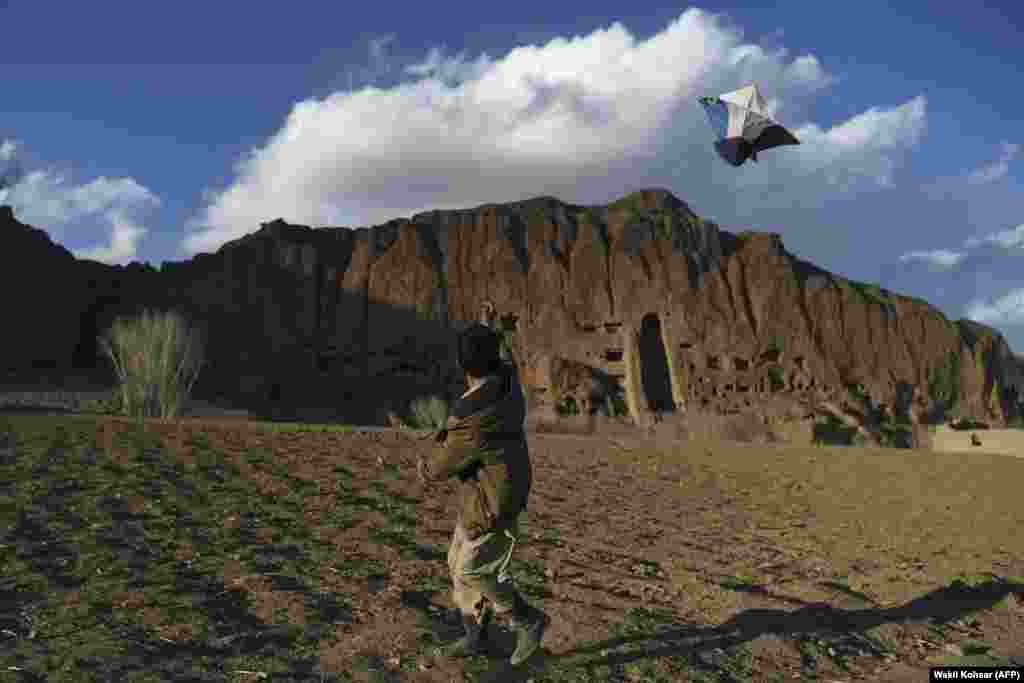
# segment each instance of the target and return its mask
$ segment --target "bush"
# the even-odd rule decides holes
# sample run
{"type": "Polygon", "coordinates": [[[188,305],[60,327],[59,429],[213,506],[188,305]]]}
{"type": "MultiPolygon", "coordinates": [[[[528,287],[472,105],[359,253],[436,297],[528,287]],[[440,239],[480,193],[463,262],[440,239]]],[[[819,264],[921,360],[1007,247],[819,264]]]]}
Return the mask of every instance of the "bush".
{"type": "Polygon", "coordinates": [[[418,429],[443,429],[447,421],[449,413],[449,404],[442,398],[436,395],[412,400],[410,407],[410,419],[412,427],[418,429]]]}
{"type": "Polygon", "coordinates": [[[578,415],[580,411],[574,398],[570,396],[564,398],[556,404],[556,410],[559,415],[563,417],[578,415]]]}
{"type": "Polygon", "coordinates": [[[861,435],[853,428],[846,425],[834,415],[829,415],[814,422],[812,440],[815,445],[832,446],[838,445],[849,446],[861,445],[863,440],[861,435]]]}
{"type": "Polygon", "coordinates": [[[879,436],[882,447],[903,448],[909,448],[913,447],[914,439],[913,429],[911,425],[899,424],[893,421],[886,421],[881,424],[879,436]]]}
{"type": "Polygon", "coordinates": [[[607,399],[609,413],[611,417],[629,417],[629,410],[623,393],[621,391],[610,394],[607,399]]]}
{"type": "Polygon", "coordinates": [[[984,430],[989,429],[989,424],[963,417],[951,423],[950,426],[953,430],[959,431],[974,430],[984,430]]]}
{"type": "Polygon", "coordinates": [[[959,370],[960,358],[957,352],[949,352],[938,366],[932,370],[928,378],[928,395],[940,408],[944,413],[953,409],[957,404],[960,392],[959,377],[959,370]]]}
{"type": "Polygon", "coordinates": [[[181,314],[174,312],[156,313],[148,310],[136,319],[118,318],[98,340],[101,348],[111,360],[118,379],[120,413],[135,417],[151,417],[172,418],[179,415],[197,378],[203,362],[203,342],[198,330],[191,328],[181,314]]]}

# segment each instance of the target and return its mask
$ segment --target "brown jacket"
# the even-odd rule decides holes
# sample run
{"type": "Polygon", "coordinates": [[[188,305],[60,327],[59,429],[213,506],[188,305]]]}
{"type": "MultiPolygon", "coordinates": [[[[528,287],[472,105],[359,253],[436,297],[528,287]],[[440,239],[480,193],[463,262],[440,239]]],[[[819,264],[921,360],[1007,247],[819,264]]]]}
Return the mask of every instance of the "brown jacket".
{"type": "Polygon", "coordinates": [[[499,374],[491,377],[473,393],[457,401],[448,420],[447,436],[436,448],[426,463],[424,475],[428,481],[438,481],[455,476],[461,480],[459,521],[471,539],[488,532],[511,528],[526,507],[532,479],[531,465],[524,431],[525,403],[514,366],[506,365],[499,374]]]}

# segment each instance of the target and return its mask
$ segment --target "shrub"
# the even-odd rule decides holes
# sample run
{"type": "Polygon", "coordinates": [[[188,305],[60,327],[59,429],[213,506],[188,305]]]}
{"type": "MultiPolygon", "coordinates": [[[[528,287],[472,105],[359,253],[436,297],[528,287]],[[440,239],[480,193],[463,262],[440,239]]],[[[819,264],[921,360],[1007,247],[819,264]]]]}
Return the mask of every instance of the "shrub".
{"type": "Polygon", "coordinates": [[[607,401],[610,417],[625,417],[629,415],[629,412],[625,397],[621,391],[610,394],[607,398],[607,401]]]}
{"type": "Polygon", "coordinates": [[[177,312],[154,312],[147,310],[137,319],[119,318],[98,340],[101,348],[111,360],[118,378],[120,411],[128,416],[172,418],[179,415],[197,378],[203,362],[203,340],[198,330],[189,326],[185,318],[177,312]]]}
{"type": "Polygon", "coordinates": [[[427,397],[422,397],[413,400],[410,405],[410,420],[413,428],[422,429],[441,429],[445,426],[449,413],[449,403],[441,397],[434,395],[427,397]]]}
{"type": "Polygon", "coordinates": [[[514,332],[514,328],[502,320],[498,322],[493,329],[499,340],[499,349],[502,358],[507,360],[513,357],[512,339],[514,332]]]}
{"type": "Polygon", "coordinates": [[[830,446],[839,445],[862,445],[863,437],[853,428],[846,425],[834,415],[828,415],[822,419],[816,420],[813,429],[813,442],[817,445],[826,445],[830,446]]]}
{"type": "Polygon", "coordinates": [[[671,240],[674,234],[672,216],[668,213],[659,213],[656,217],[656,234],[659,239],[666,240],[671,240]]]}
{"type": "Polygon", "coordinates": [[[959,372],[960,358],[958,353],[949,351],[942,363],[931,372],[928,379],[928,396],[944,411],[951,411],[957,403],[960,391],[959,380],[959,372]]]}
{"type": "Polygon", "coordinates": [[[887,421],[880,424],[879,431],[880,442],[883,447],[902,448],[909,448],[913,447],[914,439],[913,430],[910,425],[898,424],[892,421],[887,421]]]}
{"type": "Polygon", "coordinates": [[[559,415],[563,417],[578,415],[580,411],[574,398],[568,395],[556,404],[556,410],[559,415]]]}
{"type": "Polygon", "coordinates": [[[859,401],[863,402],[867,400],[867,398],[860,383],[856,382],[846,384],[846,388],[851,397],[859,401]]]}
{"type": "Polygon", "coordinates": [[[964,417],[954,421],[950,425],[951,428],[958,431],[977,430],[984,430],[989,429],[988,424],[968,418],[964,417]]]}

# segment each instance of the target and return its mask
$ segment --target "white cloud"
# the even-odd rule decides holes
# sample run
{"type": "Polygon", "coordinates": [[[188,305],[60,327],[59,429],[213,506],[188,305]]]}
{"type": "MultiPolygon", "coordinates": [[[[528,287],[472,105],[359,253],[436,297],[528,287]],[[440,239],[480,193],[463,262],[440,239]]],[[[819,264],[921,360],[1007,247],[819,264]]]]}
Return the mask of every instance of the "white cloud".
{"type": "Polygon", "coordinates": [[[928,251],[914,251],[903,254],[900,258],[901,262],[906,263],[914,261],[920,261],[939,268],[949,269],[954,267],[961,263],[966,256],[964,252],[955,252],[943,249],[928,251]]]}
{"type": "Polygon", "coordinates": [[[990,302],[982,301],[976,301],[970,304],[967,309],[967,317],[979,322],[992,325],[999,324],[1024,324],[1024,288],[1019,288],[1010,291],[1002,296],[990,302]]]}
{"type": "Polygon", "coordinates": [[[52,239],[61,243],[87,241],[96,233],[109,234],[109,244],[74,250],[75,255],[111,263],[127,263],[135,256],[138,240],[147,232],[138,224],[138,216],[144,211],[161,203],[155,194],[132,178],[114,178],[100,177],[83,184],[75,184],[61,173],[47,169],[36,169],[22,175],[15,184],[0,190],[0,202],[11,204],[19,221],[47,230],[52,239]]]}
{"type": "Polygon", "coordinates": [[[998,159],[989,165],[983,166],[973,171],[968,177],[968,181],[973,184],[981,184],[994,182],[1006,176],[1008,172],[1010,163],[1017,155],[1022,147],[1018,144],[1004,142],[1001,146],[1002,151],[998,159]]]}
{"type": "Polygon", "coordinates": [[[796,58],[787,68],[786,71],[787,76],[795,81],[805,83],[815,89],[818,89],[830,83],[835,79],[825,73],[818,59],[812,55],[804,55],[796,58]]]}
{"type": "Polygon", "coordinates": [[[4,139],[0,141],[0,201],[4,201],[6,195],[8,194],[7,189],[15,185],[20,182],[23,176],[23,170],[17,158],[19,143],[13,140],[4,139]]]}
{"type": "Polygon", "coordinates": [[[82,185],[71,185],[65,176],[44,170],[36,170],[26,174],[20,183],[8,189],[8,199],[26,222],[42,224],[48,226],[71,222],[92,215],[107,212],[122,205],[129,206],[156,205],[160,202],[152,192],[130,177],[113,179],[100,177],[82,185]]]}
{"type": "Polygon", "coordinates": [[[918,96],[892,109],[872,108],[824,131],[815,124],[807,124],[793,131],[802,144],[797,152],[805,163],[805,170],[823,173],[830,185],[846,185],[860,178],[872,179],[881,186],[892,186],[896,160],[892,152],[916,145],[924,133],[926,121],[926,100],[924,96],[918,96]]]}
{"type": "Polygon", "coordinates": [[[1024,247],[1024,223],[1014,228],[994,233],[978,238],[970,238],[964,244],[969,248],[975,248],[985,245],[991,245],[1007,249],[1011,249],[1019,247],[1024,247]]]}
{"type": "Polygon", "coordinates": [[[147,233],[145,229],[125,215],[124,211],[117,209],[109,209],[106,216],[111,225],[110,234],[110,243],[105,246],[95,246],[90,248],[75,250],[74,254],[79,258],[89,259],[106,263],[128,263],[135,257],[138,241],[147,233]]]}
{"type": "Polygon", "coordinates": [[[18,145],[14,140],[4,139],[0,144],[0,161],[9,161],[13,160],[18,145]]]}
{"type": "Polygon", "coordinates": [[[486,53],[481,55],[474,62],[467,62],[465,52],[451,57],[445,57],[443,49],[434,47],[429,50],[425,59],[421,62],[409,65],[403,71],[407,74],[427,78],[434,78],[444,83],[457,84],[480,76],[494,63],[486,53]]]}
{"type": "Polygon", "coordinates": [[[770,50],[743,42],[741,32],[706,12],[690,8],[657,34],[641,41],[618,23],[585,35],[514,48],[501,58],[448,56],[438,47],[404,70],[409,79],[389,89],[369,88],[296,103],[281,130],[237,164],[235,182],[216,196],[193,221],[183,245],[187,252],[211,251],[275,218],[313,225],[365,225],[434,208],[463,207],[546,194],[572,201],[605,201],[652,179],[688,198],[717,193],[718,202],[745,201],[740,188],[783,183],[784,193],[769,193],[771,201],[799,204],[867,179],[873,185],[890,183],[900,154],[917,141],[924,129],[926,101],[920,96],[890,110],[874,108],[825,130],[812,123],[796,129],[803,145],[764,155],[754,168],[732,169],[715,157],[712,135],[694,98],[699,94],[720,93],[756,80],[777,110],[828,85],[832,80],[812,54],[790,59],[784,49],[770,50]]]}

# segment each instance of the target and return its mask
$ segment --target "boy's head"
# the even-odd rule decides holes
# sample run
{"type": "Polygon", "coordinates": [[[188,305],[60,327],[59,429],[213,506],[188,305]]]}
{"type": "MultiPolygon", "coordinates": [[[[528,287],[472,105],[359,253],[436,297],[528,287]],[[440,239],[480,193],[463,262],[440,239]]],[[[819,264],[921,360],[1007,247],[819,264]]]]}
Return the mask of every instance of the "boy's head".
{"type": "Polygon", "coordinates": [[[501,367],[500,344],[497,334],[491,329],[479,323],[475,323],[459,334],[457,340],[457,358],[459,365],[467,375],[475,379],[480,379],[498,371],[501,367]]]}

